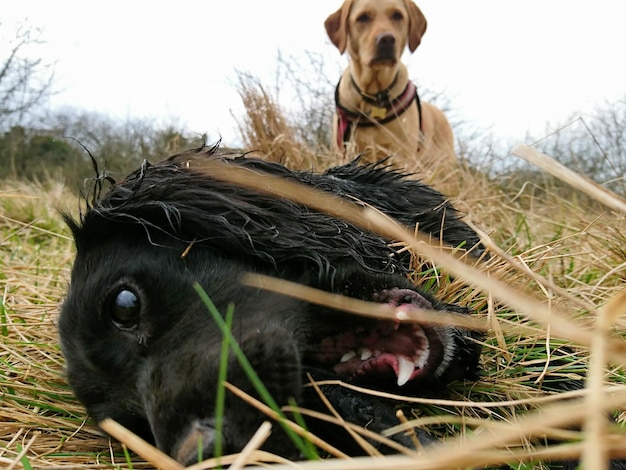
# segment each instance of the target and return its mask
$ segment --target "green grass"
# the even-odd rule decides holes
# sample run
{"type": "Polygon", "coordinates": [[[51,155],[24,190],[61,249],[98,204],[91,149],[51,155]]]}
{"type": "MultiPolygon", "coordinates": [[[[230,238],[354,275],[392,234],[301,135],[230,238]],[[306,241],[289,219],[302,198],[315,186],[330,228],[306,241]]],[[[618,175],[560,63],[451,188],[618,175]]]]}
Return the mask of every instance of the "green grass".
{"type": "MultiPolygon", "coordinates": [[[[291,440],[303,454],[309,459],[318,459],[317,455],[310,446],[305,445],[301,437],[294,433],[292,429],[285,424],[287,418],[279,406],[274,399],[265,385],[261,380],[238,344],[232,333],[228,324],[221,315],[204,290],[199,284],[195,284],[194,288],[206,306],[213,319],[218,326],[229,347],[235,355],[236,358],[251,383],[264,402],[279,416],[279,423],[291,440]]],[[[232,310],[227,318],[232,318],[232,310]]]]}
{"type": "MultiPolygon", "coordinates": [[[[222,342],[220,357],[220,365],[218,373],[215,414],[215,433],[216,437],[215,441],[214,454],[215,458],[219,459],[222,455],[223,420],[226,394],[226,389],[224,385],[227,379],[227,372],[228,360],[230,349],[230,336],[224,335],[222,342]]],[[[234,306],[230,305],[226,314],[224,323],[227,330],[231,331],[234,312],[234,306]]],[[[212,316],[221,314],[215,310],[213,302],[206,305],[212,316]]],[[[202,443],[198,443],[198,460],[200,463],[203,459],[202,450],[203,448],[202,443]]]]}

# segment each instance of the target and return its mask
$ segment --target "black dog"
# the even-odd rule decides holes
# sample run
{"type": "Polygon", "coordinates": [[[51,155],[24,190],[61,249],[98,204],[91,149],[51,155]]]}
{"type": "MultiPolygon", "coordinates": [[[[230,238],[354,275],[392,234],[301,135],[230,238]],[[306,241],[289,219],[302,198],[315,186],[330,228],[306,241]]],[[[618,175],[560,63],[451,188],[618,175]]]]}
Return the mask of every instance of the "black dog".
{"type": "MultiPolygon", "coordinates": [[[[70,286],[58,324],[70,385],[96,422],[110,416],[184,463],[194,461],[200,437],[207,456],[213,453],[215,398],[222,335],[193,286],[199,282],[222,314],[234,303],[233,335],[278,404],[285,405],[291,396],[301,403],[313,400],[311,393],[302,391],[305,371],[317,378],[334,378],[415,395],[442,389],[452,380],[474,377],[480,353],[476,333],[458,328],[369,320],[240,284],[240,277],[247,272],[266,274],[349,296],[409,309],[431,309],[466,314],[467,309],[442,302],[419,290],[407,279],[408,259],[381,237],[346,222],[280,198],[224,182],[191,165],[199,159],[222,160],[227,165],[308,185],[338,196],[372,205],[409,227],[416,227],[454,246],[462,244],[480,254],[483,250],[478,238],[440,193],[381,164],[361,166],[355,162],[320,173],[291,171],[280,165],[249,158],[217,158],[211,149],[181,154],[154,165],[146,164],[90,204],[79,222],[65,216],[74,236],[77,250],[70,286]]],[[[228,397],[224,417],[224,452],[236,452],[242,448],[264,418],[235,397],[228,397]]],[[[349,421],[381,428],[380,410],[392,409],[337,387],[328,395],[349,421]]],[[[229,358],[228,381],[255,395],[253,388],[235,358],[229,358]]],[[[285,436],[276,430],[265,447],[286,456],[296,456],[285,436]]],[[[322,436],[332,440],[335,431],[322,436]]]]}

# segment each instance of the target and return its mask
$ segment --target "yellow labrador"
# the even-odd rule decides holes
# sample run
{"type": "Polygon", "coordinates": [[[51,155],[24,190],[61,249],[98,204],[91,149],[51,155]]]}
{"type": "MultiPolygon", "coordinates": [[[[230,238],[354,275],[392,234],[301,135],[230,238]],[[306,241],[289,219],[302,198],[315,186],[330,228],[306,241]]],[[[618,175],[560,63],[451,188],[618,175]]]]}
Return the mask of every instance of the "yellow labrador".
{"type": "Polygon", "coordinates": [[[412,53],[419,45],[427,25],[426,19],[416,4],[409,0],[345,0],[342,6],[325,20],[325,28],[332,43],[343,53],[347,50],[350,58],[349,65],[343,73],[336,89],[336,112],[334,122],[334,141],[344,154],[346,149],[361,153],[366,163],[392,154],[396,162],[409,170],[423,170],[435,164],[456,161],[453,132],[449,123],[442,111],[431,104],[420,101],[414,84],[409,80],[407,68],[400,59],[406,45],[412,53]]]}

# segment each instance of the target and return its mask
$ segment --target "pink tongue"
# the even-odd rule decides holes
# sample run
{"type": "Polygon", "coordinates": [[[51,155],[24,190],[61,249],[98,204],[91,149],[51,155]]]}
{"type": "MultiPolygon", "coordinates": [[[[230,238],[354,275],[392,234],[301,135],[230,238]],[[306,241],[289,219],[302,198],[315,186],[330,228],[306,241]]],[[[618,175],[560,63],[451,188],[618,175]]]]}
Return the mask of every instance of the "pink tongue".
{"type": "Polygon", "coordinates": [[[378,374],[387,376],[393,371],[397,379],[397,383],[400,387],[418,375],[419,371],[415,369],[413,362],[408,358],[401,356],[406,359],[403,369],[400,366],[398,357],[395,354],[382,352],[379,356],[369,358],[365,361],[362,361],[356,356],[347,361],[336,364],[333,368],[337,374],[349,376],[358,375],[378,374]]]}
{"type": "Polygon", "coordinates": [[[397,377],[397,382],[400,387],[410,380],[414,378],[417,373],[413,363],[410,359],[404,357],[401,359],[406,359],[403,370],[401,370],[398,357],[396,355],[388,353],[383,353],[364,364],[362,368],[364,372],[370,371],[371,372],[385,373],[392,369],[397,377]]]}
{"type": "Polygon", "coordinates": [[[394,354],[386,353],[381,353],[380,355],[372,359],[362,366],[363,368],[373,372],[386,372],[391,368],[397,375],[398,371],[398,364],[396,356],[394,354]]]}

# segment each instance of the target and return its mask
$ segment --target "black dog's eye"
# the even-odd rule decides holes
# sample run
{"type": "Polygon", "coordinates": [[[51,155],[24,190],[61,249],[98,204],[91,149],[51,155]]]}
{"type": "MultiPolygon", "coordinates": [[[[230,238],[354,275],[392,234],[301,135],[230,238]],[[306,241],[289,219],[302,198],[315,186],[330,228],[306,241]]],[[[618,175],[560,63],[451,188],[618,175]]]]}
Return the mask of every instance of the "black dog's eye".
{"type": "Polygon", "coordinates": [[[139,321],[141,309],[141,303],[137,294],[130,289],[122,287],[112,294],[112,298],[109,307],[109,314],[115,326],[122,329],[130,329],[136,326],[139,321]]]}

